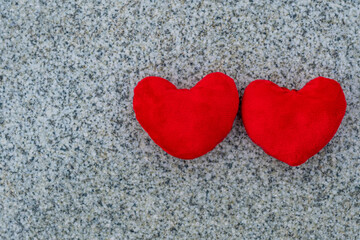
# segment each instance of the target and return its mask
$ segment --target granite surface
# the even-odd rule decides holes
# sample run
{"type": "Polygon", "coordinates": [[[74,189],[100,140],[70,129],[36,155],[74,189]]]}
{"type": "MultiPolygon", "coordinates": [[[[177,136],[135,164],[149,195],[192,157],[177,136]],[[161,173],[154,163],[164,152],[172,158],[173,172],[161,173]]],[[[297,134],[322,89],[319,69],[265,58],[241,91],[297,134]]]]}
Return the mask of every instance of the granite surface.
{"type": "Polygon", "coordinates": [[[360,104],[360,4],[358,0],[338,1],[206,1],[19,1],[1,0],[0,5],[0,239],[360,239],[360,233],[360,104]],[[133,88],[144,77],[154,75],[166,78],[181,88],[193,87],[207,73],[221,71],[234,78],[241,95],[246,86],[254,79],[265,78],[287,88],[302,88],[307,81],[320,75],[338,80],[343,87],[348,104],[347,112],[336,135],[326,147],[302,166],[291,167],[268,156],[248,138],[239,116],[227,138],[208,154],[193,161],[184,161],[171,157],[154,144],[136,121],[132,107],[133,88]]]}

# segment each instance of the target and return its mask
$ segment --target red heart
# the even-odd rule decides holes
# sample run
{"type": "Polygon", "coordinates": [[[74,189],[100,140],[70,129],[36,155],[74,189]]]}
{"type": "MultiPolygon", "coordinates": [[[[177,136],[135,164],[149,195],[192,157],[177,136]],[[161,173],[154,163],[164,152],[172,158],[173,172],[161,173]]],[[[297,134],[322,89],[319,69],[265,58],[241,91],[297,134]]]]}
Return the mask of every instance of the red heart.
{"type": "Polygon", "coordinates": [[[282,88],[267,80],[257,80],[252,82],[245,90],[242,102],[242,117],[245,128],[250,138],[268,154],[292,166],[296,166],[301,164],[321,150],[332,138],[335,134],[341,122],[346,110],[346,100],[340,84],[334,80],[322,77],[318,77],[310,81],[299,91],[282,88]]]}
{"type": "Polygon", "coordinates": [[[166,152],[176,157],[183,159],[192,159],[200,156],[210,151],[227,136],[231,129],[238,110],[239,101],[239,97],[237,89],[233,79],[223,73],[216,72],[207,75],[191,89],[178,89],[171,83],[165,79],[158,77],[146,77],[138,83],[134,90],[133,107],[138,121],[151,138],[166,152]]]}

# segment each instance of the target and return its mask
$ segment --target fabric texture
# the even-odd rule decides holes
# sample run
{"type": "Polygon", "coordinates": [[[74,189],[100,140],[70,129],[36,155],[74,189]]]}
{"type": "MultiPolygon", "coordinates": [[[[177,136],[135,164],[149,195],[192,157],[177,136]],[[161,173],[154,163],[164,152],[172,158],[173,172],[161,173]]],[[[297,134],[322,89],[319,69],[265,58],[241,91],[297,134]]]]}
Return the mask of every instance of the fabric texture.
{"type": "Polygon", "coordinates": [[[332,138],[335,134],[345,114],[346,108],[346,101],[341,85],[334,80],[322,77],[318,77],[310,81],[300,91],[283,88],[267,80],[256,80],[249,84],[244,93],[242,103],[242,117],[245,128],[249,137],[267,153],[275,158],[292,166],[297,166],[304,163],[311,157],[320,151],[332,138]]]}
{"type": "Polygon", "coordinates": [[[165,79],[153,76],[145,78],[138,83],[134,90],[133,106],[137,119],[143,128],[153,140],[157,144],[165,151],[173,156],[183,159],[193,159],[203,155],[210,151],[227,136],[231,129],[239,107],[239,95],[235,84],[232,78],[220,72],[216,72],[207,75],[191,89],[178,89],[171,83],[165,79]]]}

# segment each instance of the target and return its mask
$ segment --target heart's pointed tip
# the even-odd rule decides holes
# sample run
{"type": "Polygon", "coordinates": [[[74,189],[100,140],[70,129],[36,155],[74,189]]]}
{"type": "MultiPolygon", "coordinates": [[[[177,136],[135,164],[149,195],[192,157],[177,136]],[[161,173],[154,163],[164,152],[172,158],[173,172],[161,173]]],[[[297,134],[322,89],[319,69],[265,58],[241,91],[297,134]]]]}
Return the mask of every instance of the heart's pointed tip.
{"type": "Polygon", "coordinates": [[[290,163],[286,162],[285,163],[292,167],[297,167],[305,163],[306,162],[308,161],[306,160],[304,161],[298,162],[294,162],[290,163]]]}
{"type": "Polygon", "coordinates": [[[287,157],[283,156],[276,156],[272,154],[267,151],[263,150],[266,151],[264,152],[271,156],[275,159],[284,163],[292,167],[296,167],[301,165],[307,162],[310,158],[308,157],[296,155],[288,156],[287,157]]]}
{"type": "Polygon", "coordinates": [[[276,159],[281,161],[287,164],[292,167],[296,167],[301,165],[307,162],[311,157],[305,156],[301,154],[296,154],[296,155],[285,157],[280,158],[276,158],[276,159]]]}

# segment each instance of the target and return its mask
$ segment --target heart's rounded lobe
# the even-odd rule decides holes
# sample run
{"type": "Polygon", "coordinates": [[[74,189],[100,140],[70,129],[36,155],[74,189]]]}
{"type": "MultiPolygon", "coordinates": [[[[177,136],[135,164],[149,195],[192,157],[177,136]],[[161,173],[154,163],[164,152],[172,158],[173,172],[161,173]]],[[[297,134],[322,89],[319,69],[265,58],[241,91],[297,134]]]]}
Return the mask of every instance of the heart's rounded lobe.
{"type": "Polygon", "coordinates": [[[134,90],[133,106],[137,119],[143,128],[153,140],[157,144],[166,152],[178,158],[185,159],[192,159],[203,155],[210,151],[227,136],[231,129],[238,110],[239,102],[239,95],[234,81],[228,76],[222,73],[216,72],[207,75],[191,89],[178,89],[171,83],[165,79],[158,77],[146,77],[138,83],[134,90]]]}
{"type": "Polygon", "coordinates": [[[272,82],[265,80],[256,80],[249,84],[244,93],[242,101],[242,119],[246,130],[250,138],[268,154],[279,160],[284,162],[292,166],[297,166],[307,161],[311,157],[320,151],[332,138],[335,134],[345,114],[346,108],[346,100],[340,84],[334,80],[322,77],[318,77],[310,81],[299,91],[282,88],[272,82]]]}

